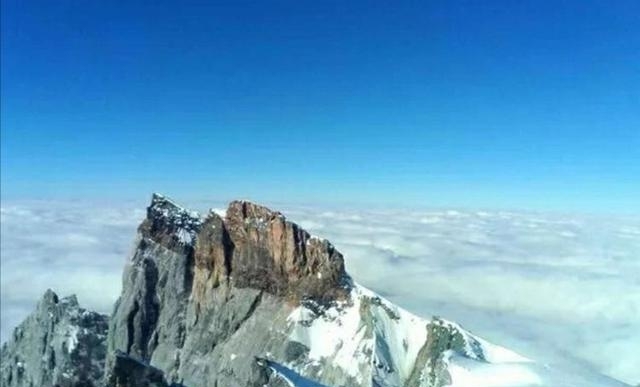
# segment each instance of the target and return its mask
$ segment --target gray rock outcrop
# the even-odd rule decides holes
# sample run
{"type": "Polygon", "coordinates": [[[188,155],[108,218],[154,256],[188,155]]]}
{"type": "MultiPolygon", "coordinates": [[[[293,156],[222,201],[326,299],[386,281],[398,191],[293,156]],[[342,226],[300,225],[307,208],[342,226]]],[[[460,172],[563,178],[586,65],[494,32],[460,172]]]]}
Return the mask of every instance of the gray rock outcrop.
{"type": "Polygon", "coordinates": [[[105,361],[108,320],[107,316],[80,308],[75,296],[60,298],[52,291],[48,290],[41,299],[35,311],[15,329],[11,338],[2,347],[0,358],[1,383],[3,387],[92,387],[101,385],[105,361]]]}

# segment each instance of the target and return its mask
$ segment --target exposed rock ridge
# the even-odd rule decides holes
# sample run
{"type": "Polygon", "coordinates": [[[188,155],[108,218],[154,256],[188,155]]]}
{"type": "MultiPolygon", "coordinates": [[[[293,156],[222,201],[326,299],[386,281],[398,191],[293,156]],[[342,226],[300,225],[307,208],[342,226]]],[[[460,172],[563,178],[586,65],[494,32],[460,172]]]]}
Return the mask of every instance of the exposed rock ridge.
{"type": "Polygon", "coordinates": [[[171,251],[193,257],[195,262],[194,275],[196,279],[194,296],[198,298],[209,288],[225,283],[240,288],[247,287],[262,290],[275,295],[284,296],[297,301],[308,298],[323,302],[329,302],[347,297],[350,281],[345,271],[343,257],[329,241],[311,235],[296,224],[286,219],[281,213],[247,201],[234,201],[229,204],[224,220],[212,210],[204,219],[196,212],[186,210],[164,196],[154,193],[145,219],[139,228],[142,244],[147,239],[171,251]]]}
{"type": "Polygon", "coordinates": [[[106,343],[108,320],[107,316],[80,308],[75,295],[60,299],[52,290],[48,290],[41,299],[35,311],[15,329],[11,338],[2,347],[0,358],[0,379],[2,387],[24,387],[31,386],[50,387],[54,386],[65,387],[89,387],[98,386],[102,378],[106,353],[106,343]]]}

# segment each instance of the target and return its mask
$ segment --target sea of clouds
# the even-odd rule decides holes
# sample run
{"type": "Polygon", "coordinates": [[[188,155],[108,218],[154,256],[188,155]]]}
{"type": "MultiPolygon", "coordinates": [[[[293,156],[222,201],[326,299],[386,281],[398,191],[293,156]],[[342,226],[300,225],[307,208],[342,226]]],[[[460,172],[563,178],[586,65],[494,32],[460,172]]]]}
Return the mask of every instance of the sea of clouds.
{"type": "MultiPolygon", "coordinates": [[[[516,350],[543,363],[585,367],[613,376],[633,385],[640,383],[640,224],[640,216],[593,216],[569,214],[503,211],[370,209],[274,206],[314,234],[331,240],[345,256],[348,271],[357,281],[417,314],[424,316],[438,315],[459,322],[468,329],[489,340],[516,350]]],[[[76,293],[85,307],[108,313],[121,288],[121,270],[131,250],[136,228],[145,214],[144,203],[124,202],[115,203],[3,200],[1,209],[1,340],[9,339],[11,331],[32,309],[47,288],[52,288],[62,295],[76,293]]],[[[201,202],[193,202],[194,208],[206,208],[201,202]]],[[[208,205],[220,208],[221,202],[208,205]]]]}

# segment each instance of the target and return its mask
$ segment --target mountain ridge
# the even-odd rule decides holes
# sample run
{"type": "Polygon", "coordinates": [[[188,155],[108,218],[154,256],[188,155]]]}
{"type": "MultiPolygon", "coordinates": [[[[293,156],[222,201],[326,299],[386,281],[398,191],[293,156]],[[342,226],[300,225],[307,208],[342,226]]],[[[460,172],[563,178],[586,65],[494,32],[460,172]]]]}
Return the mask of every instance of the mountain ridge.
{"type": "MultiPolygon", "coordinates": [[[[124,272],[122,292],[109,319],[108,335],[103,342],[106,354],[104,377],[98,383],[121,386],[142,381],[122,374],[136,369],[137,378],[153,377],[153,383],[177,383],[189,386],[247,386],[280,385],[264,368],[256,365],[254,356],[266,357],[310,379],[329,385],[396,387],[460,385],[457,379],[476,377],[476,368],[493,378],[498,375],[515,385],[545,385],[548,373],[530,360],[504,348],[493,345],[471,334],[456,324],[439,318],[423,319],[411,314],[354,282],[346,272],[343,257],[329,241],[313,236],[278,212],[247,201],[231,201],[224,218],[212,211],[204,216],[184,208],[165,196],[154,194],[145,218],[138,229],[137,246],[124,272]]],[[[480,384],[476,381],[473,386],[500,386],[498,379],[495,384],[480,384]]],[[[13,379],[7,386],[23,386],[13,379]]],[[[10,357],[3,348],[3,359],[10,357]]]]}

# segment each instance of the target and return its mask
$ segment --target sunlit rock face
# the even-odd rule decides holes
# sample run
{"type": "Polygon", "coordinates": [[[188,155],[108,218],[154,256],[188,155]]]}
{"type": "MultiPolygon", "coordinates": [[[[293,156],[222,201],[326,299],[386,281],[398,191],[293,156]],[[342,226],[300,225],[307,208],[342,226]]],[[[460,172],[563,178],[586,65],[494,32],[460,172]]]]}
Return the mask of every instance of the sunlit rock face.
{"type": "Polygon", "coordinates": [[[280,213],[246,201],[233,201],[228,207],[224,224],[230,236],[233,251],[230,268],[234,286],[241,288],[248,287],[262,290],[273,295],[285,297],[295,302],[305,299],[311,299],[318,302],[325,303],[347,299],[349,291],[349,279],[345,272],[343,257],[328,241],[312,236],[297,225],[289,221],[280,213]]]}
{"type": "Polygon", "coordinates": [[[2,387],[38,386],[47,387],[53,386],[68,387],[89,387],[98,386],[102,378],[105,360],[108,317],[79,307],[76,296],[61,298],[49,289],[41,299],[35,311],[21,324],[17,327],[9,341],[3,345],[0,357],[0,364],[2,387]]]}

